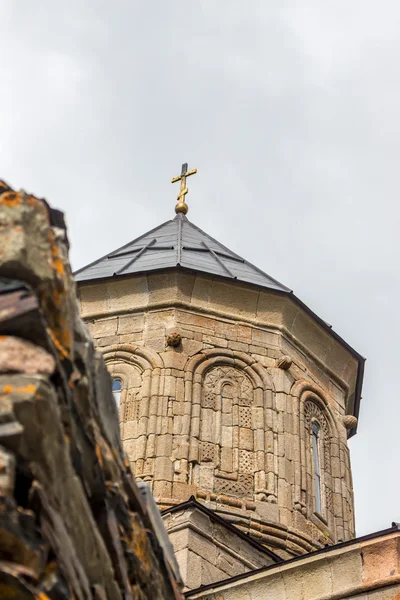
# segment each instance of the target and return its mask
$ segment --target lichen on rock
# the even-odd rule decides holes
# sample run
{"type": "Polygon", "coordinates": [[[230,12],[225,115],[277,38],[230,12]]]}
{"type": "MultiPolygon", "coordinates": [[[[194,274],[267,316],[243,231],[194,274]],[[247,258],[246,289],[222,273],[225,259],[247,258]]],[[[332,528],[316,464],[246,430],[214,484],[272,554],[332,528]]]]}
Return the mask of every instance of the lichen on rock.
{"type": "Polygon", "coordinates": [[[152,528],[151,521],[123,454],[116,408],[112,395],[110,377],[79,316],[73,279],[68,259],[68,241],[62,214],[50,208],[46,202],[24,192],[16,192],[0,180],[0,597],[78,600],[147,598],[156,599],[180,598],[180,592],[152,528]]]}

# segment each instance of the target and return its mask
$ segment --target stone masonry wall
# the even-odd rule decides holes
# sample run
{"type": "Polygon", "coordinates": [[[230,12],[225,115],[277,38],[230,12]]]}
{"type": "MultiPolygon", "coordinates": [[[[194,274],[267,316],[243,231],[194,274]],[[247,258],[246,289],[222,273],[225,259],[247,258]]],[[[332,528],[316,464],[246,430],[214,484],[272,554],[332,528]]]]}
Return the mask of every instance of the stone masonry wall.
{"type": "Polygon", "coordinates": [[[341,600],[345,599],[364,600],[397,600],[400,596],[400,532],[396,531],[389,534],[379,534],[370,539],[359,539],[347,545],[331,549],[293,561],[245,575],[233,582],[221,583],[202,589],[192,590],[186,594],[187,600],[257,600],[261,599],[274,600],[341,600]]]}
{"type": "Polygon", "coordinates": [[[46,202],[24,192],[15,192],[0,181],[0,597],[24,600],[65,600],[180,599],[180,594],[122,450],[117,414],[111,391],[110,377],[79,316],[74,285],[68,261],[68,243],[62,214],[49,208],[46,202]]]}
{"type": "Polygon", "coordinates": [[[218,522],[197,508],[187,506],[181,509],[177,508],[163,514],[163,520],[174,548],[186,589],[192,589],[227,579],[268,565],[275,564],[275,560],[269,556],[265,550],[256,546],[248,536],[240,535],[235,530],[231,530],[222,522],[218,522]]]}
{"type": "Polygon", "coordinates": [[[138,277],[100,284],[80,285],[81,311],[113,377],[120,379],[123,387],[120,414],[122,439],[136,476],[150,482],[162,508],[178,503],[193,495],[231,521],[286,557],[307,552],[317,547],[352,537],[354,533],[353,497],[346,427],[354,426],[354,418],[346,415],[356,371],[354,358],[323,330],[319,331],[307,314],[296,315],[296,322],[303,322],[301,328],[293,323],[294,313],[284,298],[269,298],[270,291],[253,291],[238,284],[226,285],[217,293],[209,278],[182,274],[176,275],[138,277]],[[315,420],[321,425],[320,446],[322,511],[316,515],[311,438],[312,424],[315,420]],[[252,293],[257,295],[262,312],[254,314],[252,293]],[[168,338],[174,332],[182,339],[175,347],[176,337],[168,338]],[[207,300],[214,294],[212,304],[207,300]]]}

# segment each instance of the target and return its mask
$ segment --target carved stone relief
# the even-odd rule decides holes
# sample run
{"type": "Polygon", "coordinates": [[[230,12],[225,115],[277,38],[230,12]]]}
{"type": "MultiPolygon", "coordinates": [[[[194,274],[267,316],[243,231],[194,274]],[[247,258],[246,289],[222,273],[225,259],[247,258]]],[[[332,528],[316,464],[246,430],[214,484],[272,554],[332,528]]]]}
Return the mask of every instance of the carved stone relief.
{"type": "Polygon", "coordinates": [[[124,409],[123,421],[126,422],[137,420],[139,419],[140,400],[139,393],[140,392],[128,391],[125,403],[124,409]]]}
{"type": "Polygon", "coordinates": [[[214,476],[210,482],[211,490],[218,493],[251,498],[254,492],[254,437],[252,417],[253,387],[246,375],[237,369],[225,366],[218,366],[207,373],[203,385],[201,431],[200,462],[214,465],[214,476]]]}
{"type": "Polygon", "coordinates": [[[201,445],[201,461],[204,462],[214,462],[215,460],[215,445],[212,443],[206,442],[202,442],[201,445]]]}
{"type": "Polygon", "coordinates": [[[247,428],[251,428],[252,426],[252,422],[251,407],[246,407],[240,406],[239,409],[239,426],[242,427],[247,428]]]}
{"type": "Polygon", "coordinates": [[[239,450],[239,472],[250,474],[254,473],[254,456],[253,452],[248,451],[244,450],[239,450]]]}
{"type": "Polygon", "coordinates": [[[253,475],[249,474],[239,473],[236,481],[235,481],[220,477],[216,478],[215,482],[214,491],[218,493],[236,496],[249,498],[252,493],[253,481],[253,475]]]}

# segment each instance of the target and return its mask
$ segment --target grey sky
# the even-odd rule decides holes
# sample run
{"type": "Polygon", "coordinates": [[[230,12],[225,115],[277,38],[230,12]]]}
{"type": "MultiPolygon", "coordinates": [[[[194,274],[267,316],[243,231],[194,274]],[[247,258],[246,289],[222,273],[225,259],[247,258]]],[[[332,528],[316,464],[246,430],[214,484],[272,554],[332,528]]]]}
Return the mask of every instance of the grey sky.
{"type": "Polygon", "coordinates": [[[368,360],[358,435],[351,441],[358,535],[385,527],[400,519],[398,466],[400,450],[400,394],[398,386],[400,327],[399,229],[400,95],[400,5],[397,0],[278,0],[217,0],[71,0],[67,3],[50,0],[3,0],[0,5],[2,32],[0,38],[0,173],[12,185],[45,197],[66,212],[69,225],[74,269],[78,268],[172,217],[177,190],[169,182],[186,160],[199,174],[189,179],[190,220],[289,287],[368,360]]]}

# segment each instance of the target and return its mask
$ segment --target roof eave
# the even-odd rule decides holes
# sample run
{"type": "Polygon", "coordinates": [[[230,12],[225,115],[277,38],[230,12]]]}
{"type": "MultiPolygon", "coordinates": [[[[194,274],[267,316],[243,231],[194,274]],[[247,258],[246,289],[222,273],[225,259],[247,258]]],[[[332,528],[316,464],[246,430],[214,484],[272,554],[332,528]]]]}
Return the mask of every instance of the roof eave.
{"type": "MultiPolygon", "coordinates": [[[[328,332],[357,359],[358,364],[354,402],[352,415],[356,417],[358,422],[360,406],[362,395],[362,390],[365,364],[366,358],[360,354],[351,346],[330,326],[314,312],[292,292],[290,294],[293,300],[306,312],[315,320],[328,332]]],[[[357,425],[348,431],[348,439],[357,433],[357,425]]]]}
{"type": "Polygon", "coordinates": [[[284,562],[284,560],[267,547],[261,544],[238,528],[236,526],[225,519],[214,510],[209,509],[206,505],[200,502],[192,495],[188,500],[181,503],[170,507],[162,511],[161,514],[163,516],[191,508],[195,508],[203,512],[211,519],[221,524],[233,533],[260,551],[269,556],[274,562],[276,564],[284,562]]]}
{"type": "MultiPolygon", "coordinates": [[[[392,527],[348,540],[331,545],[327,545],[320,549],[297,556],[283,561],[284,567],[310,557],[315,557],[322,554],[327,554],[330,552],[336,552],[341,549],[353,545],[357,545],[385,536],[399,533],[399,528],[397,524],[393,524],[392,527]]],[[[276,565],[276,564],[266,566],[247,572],[236,575],[227,579],[204,585],[199,588],[188,590],[185,594],[185,598],[189,598],[193,595],[209,590],[217,589],[219,588],[247,578],[247,577],[269,572],[283,564],[276,565]]]]}

